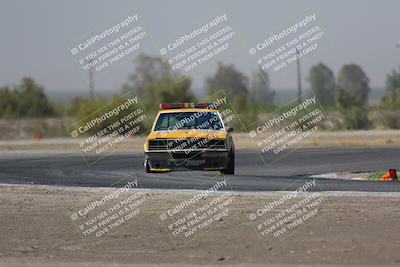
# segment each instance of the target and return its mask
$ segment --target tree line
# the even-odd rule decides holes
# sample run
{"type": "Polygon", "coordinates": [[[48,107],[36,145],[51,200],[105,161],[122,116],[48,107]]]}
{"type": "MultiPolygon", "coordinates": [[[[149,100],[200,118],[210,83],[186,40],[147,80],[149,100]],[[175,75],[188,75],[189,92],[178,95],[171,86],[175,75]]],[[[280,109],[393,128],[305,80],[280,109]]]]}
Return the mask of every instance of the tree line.
{"type": "MultiPolygon", "coordinates": [[[[337,127],[343,129],[367,129],[372,126],[368,118],[368,111],[372,108],[367,106],[370,89],[369,79],[361,67],[355,64],[344,65],[338,72],[336,76],[330,68],[322,63],[320,63],[311,67],[307,78],[312,89],[323,106],[328,107],[341,113],[342,120],[337,127]]],[[[104,97],[78,97],[63,106],[48,99],[42,86],[38,85],[32,78],[23,78],[19,85],[0,87],[0,118],[7,118],[74,116],[81,119],[94,111],[112,102],[112,100],[104,97]]],[[[154,114],[158,109],[158,104],[162,102],[192,102],[196,100],[191,90],[192,80],[189,76],[181,75],[173,71],[168,63],[161,58],[142,54],[134,61],[133,72],[129,75],[126,83],[121,90],[121,94],[131,90],[135,91],[141,99],[146,109],[154,114]]],[[[209,96],[223,88],[236,108],[240,113],[244,120],[254,120],[259,112],[267,112],[273,110],[275,93],[271,88],[268,74],[260,69],[253,71],[249,77],[240,71],[233,65],[219,62],[215,74],[205,79],[205,90],[209,96]]],[[[400,128],[400,120],[397,112],[400,108],[400,69],[393,71],[387,75],[386,84],[386,93],[377,108],[382,112],[385,124],[388,128],[400,128]]]]}

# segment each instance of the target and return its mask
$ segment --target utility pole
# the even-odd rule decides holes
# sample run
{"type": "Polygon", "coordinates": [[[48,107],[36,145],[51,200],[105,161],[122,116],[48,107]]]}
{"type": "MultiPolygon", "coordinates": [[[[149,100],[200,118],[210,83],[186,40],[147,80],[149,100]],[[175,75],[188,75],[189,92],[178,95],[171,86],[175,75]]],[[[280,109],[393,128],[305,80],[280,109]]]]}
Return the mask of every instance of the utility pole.
{"type": "Polygon", "coordinates": [[[93,68],[92,64],[93,60],[91,59],[89,59],[89,61],[90,67],[88,72],[89,78],[89,95],[91,100],[95,99],[94,98],[94,85],[93,68]]]}
{"type": "Polygon", "coordinates": [[[301,75],[300,58],[300,52],[296,47],[297,61],[296,59],[297,65],[297,76],[298,94],[298,99],[299,105],[302,101],[301,97],[302,93],[301,75]]]}

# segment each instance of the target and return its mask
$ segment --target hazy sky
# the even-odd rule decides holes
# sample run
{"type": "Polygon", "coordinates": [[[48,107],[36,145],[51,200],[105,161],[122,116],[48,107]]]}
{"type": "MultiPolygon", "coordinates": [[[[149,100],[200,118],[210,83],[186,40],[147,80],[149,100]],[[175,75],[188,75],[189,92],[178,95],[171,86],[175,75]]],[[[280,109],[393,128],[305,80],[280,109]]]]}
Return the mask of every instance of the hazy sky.
{"type": "MultiPolygon", "coordinates": [[[[400,48],[395,48],[395,44],[400,42],[400,1],[348,1],[202,1],[105,1],[95,0],[75,1],[37,0],[33,1],[1,0],[0,5],[0,59],[0,86],[18,82],[24,76],[31,76],[49,91],[57,91],[73,89],[87,90],[87,83],[73,59],[69,50],[72,43],[107,22],[123,15],[126,9],[131,8],[136,11],[144,25],[149,37],[157,44],[164,44],[173,36],[177,36],[197,21],[207,21],[211,14],[227,14],[232,21],[237,35],[249,47],[261,41],[276,29],[283,28],[298,20],[302,15],[315,13],[318,21],[329,38],[321,45],[322,50],[303,58],[302,63],[304,83],[307,87],[306,78],[308,69],[311,65],[321,61],[328,65],[336,73],[343,64],[355,62],[360,65],[370,78],[372,87],[383,87],[387,73],[400,64],[400,48]]],[[[126,80],[128,73],[132,71],[132,63],[128,62],[119,65],[95,82],[96,89],[102,90],[106,89],[117,91],[126,80]]],[[[256,67],[246,50],[242,48],[218,59],[226,63],[234,63],[236,67],[247,74],[256,67]]],[[[279,75],[270,75],[273,88],[296,88],[295,68],[291,66],[279,75]]],[[[215,69],[215,61],[206,68],[192,72],[195,87],[201,87],[205,76],[210,75],[215,69]]],[[[156,49],[145,48],[145,52],[160,55],[156,49]]]]}

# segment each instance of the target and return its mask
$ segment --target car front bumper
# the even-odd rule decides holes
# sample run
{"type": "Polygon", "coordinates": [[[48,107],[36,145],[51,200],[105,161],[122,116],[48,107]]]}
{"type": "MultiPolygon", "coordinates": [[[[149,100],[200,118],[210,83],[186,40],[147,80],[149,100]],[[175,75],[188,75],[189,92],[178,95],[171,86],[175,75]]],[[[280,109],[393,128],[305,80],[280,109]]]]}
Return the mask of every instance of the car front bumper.
{"type": "Polygon", "coordinates": [[[229,151],[226,149],[201,149],[203,150],[185,151],[149,151],[145,152],[145,160],[150,165],[150,169],[154,170],[167,171],[173,169],[207,169],[214,170],[226,168],[229,160],[229,151]]]}

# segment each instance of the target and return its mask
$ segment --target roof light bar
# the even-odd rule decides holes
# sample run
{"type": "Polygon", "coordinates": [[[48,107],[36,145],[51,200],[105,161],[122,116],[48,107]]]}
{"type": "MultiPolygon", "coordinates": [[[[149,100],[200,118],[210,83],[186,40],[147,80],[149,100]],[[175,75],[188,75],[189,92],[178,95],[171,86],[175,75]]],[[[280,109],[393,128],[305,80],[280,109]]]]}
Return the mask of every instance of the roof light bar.
{"type": "Polygon", "coordinates": [[[160,109],[174,109],[193,108],[200,108],[204,109],[211,108],[215,108],[212,103],[201,103],[197,104],[191,103],[163,103],[161,104],[160,105],[160,109]]]}

